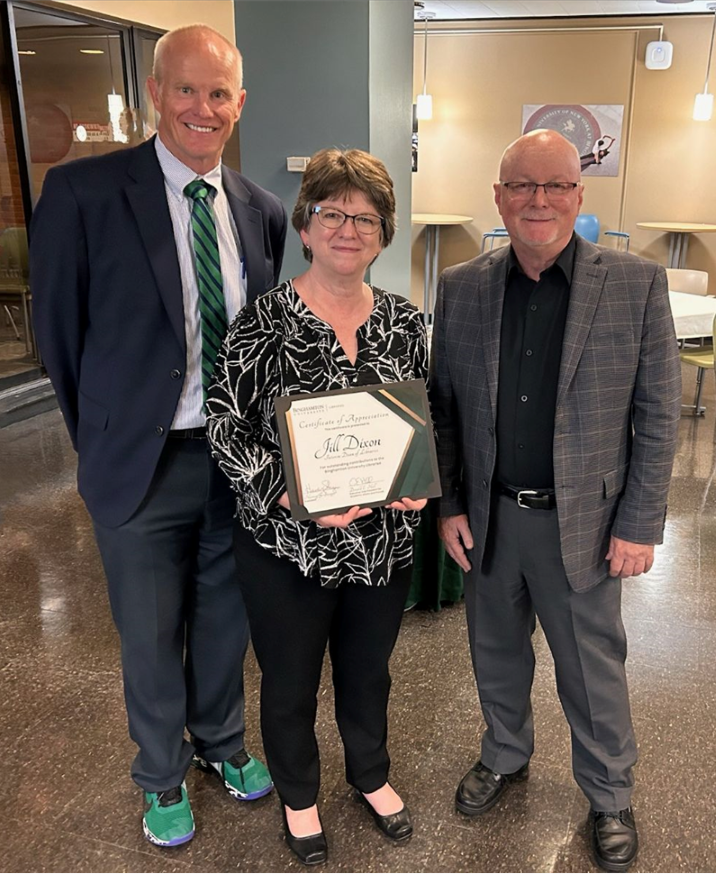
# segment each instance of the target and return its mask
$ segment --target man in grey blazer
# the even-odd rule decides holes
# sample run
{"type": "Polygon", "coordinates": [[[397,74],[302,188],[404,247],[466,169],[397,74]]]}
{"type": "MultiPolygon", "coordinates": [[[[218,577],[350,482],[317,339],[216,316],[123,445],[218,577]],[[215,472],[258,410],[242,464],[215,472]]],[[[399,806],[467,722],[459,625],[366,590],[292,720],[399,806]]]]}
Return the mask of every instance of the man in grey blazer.
{"type": "Polygon", "coordinates": [[[636,857],[638,842],[631,804],[636,746],[631,722],[625,672],[626,642],[620,611],[621,580],[650,570],[656,543],[661,543],[681,402],[680,368],[664,268],[635,256],[592,245],[572,232],[583,198],[578,151],[556,131],[535,131],[518,139],[504,152],[493,193],[512,245],[446,270],[441,277],[434,328],[431,396],[441,472],[440,533],[448,552],[466,572],[465,591],[471,652],[486,727],[479,761],[462,779],[455,798],[458,811],[477,816],[492,807],[511,782],[526,778],[534,744],[530,694],[535,664],[531,636],[538,616],[554,658],[559,697],[571,728],[574,776],[590,803],[589,828],[596,862],[606,871],[626,871],[636,857]]]}

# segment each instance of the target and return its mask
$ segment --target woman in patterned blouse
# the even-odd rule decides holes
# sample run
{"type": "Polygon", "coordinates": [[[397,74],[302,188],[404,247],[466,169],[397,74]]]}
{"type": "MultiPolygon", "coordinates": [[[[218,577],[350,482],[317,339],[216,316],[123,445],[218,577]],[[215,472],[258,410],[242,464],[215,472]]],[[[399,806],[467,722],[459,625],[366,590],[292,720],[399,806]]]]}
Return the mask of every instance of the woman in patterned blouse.
{"type": "Polygon", "coordinates": [[[427,376],[427,342],[421,315],[409,301],[365,284],[364,273],[395,234],[395,200],[392,181],[381,161],[360,150],[318,152],[307,167],[292,219],[310,266],[305,273],[271,290],[240,311],[230,329],[219,358],[208,402],[208,431],[213,453],[237,492],[235,548],[239,578],[249,617],[254,647],[262,673],[261,715],[265,752],[281,801],[287,843],[304,864],[323,863],[328,854],[316,803],[319,786],[319,758],[315,730],[317,695],[326,643],[332,660],[336,720],[344,743],[347,778],[383,833],[396,842],[412,836],[410,812],[388,781],[387,707],[390,684],[388,664],[398,633],[411,576],[413,533],[425,502],[404,498],[383,508],[359,509],[298,523],[290,516],[274,410],[276,396],[422,378],[427,376]]]}

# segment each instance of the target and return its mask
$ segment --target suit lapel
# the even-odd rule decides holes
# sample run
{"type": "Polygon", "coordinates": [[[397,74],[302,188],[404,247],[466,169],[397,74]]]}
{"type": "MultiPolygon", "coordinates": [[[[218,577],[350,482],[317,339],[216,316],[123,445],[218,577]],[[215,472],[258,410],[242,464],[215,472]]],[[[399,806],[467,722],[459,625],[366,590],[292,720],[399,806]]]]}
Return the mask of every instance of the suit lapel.
{"type": "Polygon", "coordinates": [[[569,305],[562,348],[562,354],[558,384],[557,405],[561,403],[563,397],[573,378],[582,355],[607,274],[607,269],[600,264],[600,249],[578,237],[577,239],[569,305]]]}
{"type": "Polygon", "coordinates": [[[510,247],[505,245],[495,256],[490,258],[480,269],[478,280],[479,287],[478,291],[481,310],[481,322],[484,339],[482,346],[493,415],[496,418],[501,328],[508,258],[510,247]]]}
{"type": "Polygon", "coordinates": [[[138,147],[128,170],[131,181],[126,188],[126,193],[147,252],[157,286],[182,351],[186,354],[186,344],[181,277],[172,224],[164,184],[164,178],[156,156],[153,139],[138,147]]]}
{"type": "Polygon", "coordinates": [[[237,227],[247,278],[247,304],[267,289],[266,266],[264,256],[262,213],[249,205],[251,195],[237,174],[222,166],[222,179],[231,211],[237,227]]]}

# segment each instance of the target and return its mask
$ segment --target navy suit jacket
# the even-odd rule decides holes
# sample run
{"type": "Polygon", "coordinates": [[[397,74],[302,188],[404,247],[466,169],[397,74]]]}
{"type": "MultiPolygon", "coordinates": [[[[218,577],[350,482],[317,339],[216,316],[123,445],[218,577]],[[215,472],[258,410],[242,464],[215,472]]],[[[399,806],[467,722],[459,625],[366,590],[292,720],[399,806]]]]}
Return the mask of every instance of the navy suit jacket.
{"type": "MultiPolygon", "coordinates": [[[[55,389],[78,460],[78,488],[93,518],[103,526],[119,526],[133,514],[147,493],[176,410],[186,371],[186,346],[181,277],[164,182],[153,139],[139,146],[65,164],[49,170],[31,224],[30,266],[35,329],[42,358],[55,389]]],[[[239,235],[246,266],[248,302],[277,284],[286,236],[287,218],[280,200],[236,172],[223,167],[223,183],[239,235]]]]}

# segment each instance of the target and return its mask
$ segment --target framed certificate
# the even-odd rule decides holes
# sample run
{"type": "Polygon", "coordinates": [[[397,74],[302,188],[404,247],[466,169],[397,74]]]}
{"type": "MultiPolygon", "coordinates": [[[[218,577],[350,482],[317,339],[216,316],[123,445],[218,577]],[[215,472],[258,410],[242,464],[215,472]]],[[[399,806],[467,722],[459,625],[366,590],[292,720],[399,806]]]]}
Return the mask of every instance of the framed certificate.
{"type": "Polygon", "coordinates": [[[327,392],[289,395],[276,398],[275,406],[283,458],[283,466],[293,517],[298,520],[344,511],[354,506],[369,507],[382,506],[403,497],[417,499],[441,496],[432,424],[424,380],[377,384],[327,392]]]}

